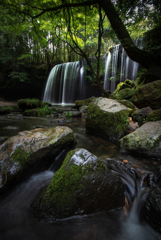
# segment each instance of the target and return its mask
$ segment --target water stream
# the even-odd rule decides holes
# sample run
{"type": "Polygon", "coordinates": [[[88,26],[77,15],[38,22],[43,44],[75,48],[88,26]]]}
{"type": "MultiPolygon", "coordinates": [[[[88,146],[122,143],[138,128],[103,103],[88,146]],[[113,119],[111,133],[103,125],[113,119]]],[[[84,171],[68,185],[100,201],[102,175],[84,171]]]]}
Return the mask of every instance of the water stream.
{"type": "MultiPolygon", "coordinates": [[[[146,224],[139,219],[139,210],[142,202],[146,196],[146,192],[144,195],[144,189],[142,186],[142,179],[138,183],[137,196],[134,201],[129,217],[127,218],[123,208],[118,209],[108,212],[104,212],[96,214],[72,217],[64,220],[59,220],[54,223],[49,223],[39,222],[32,214],[30,206],[34,198],[41,188],[49,184],[55,172],[60,166],[66,154],[70,149],[62,152],[55,160],[50,168],[38,174],[33,173],[31,177],[16,187],[6,196],[0,198],[0,240],[7,240],[67,240],[65,239],[74,240],[131,240],[135,239],[140,240],[157,240],[161,239],[161,235],[152,229],[146,224]]],[[[142,158],[120,153],[119,149],[117,145],[86,133],[85,128],[85,119],[76,119],[72,118],[66,125],[73,129],[77,143],[75,147],[81,147],[85,148],[94,154],[102,158],[111,157],[116,157],[122,160],[127,159],[131,165],[146,172],[148,170],[155,170],[156,166],[151,161],[142,158]]],[[[27,118],[23,120],[4,119],[0,117],[0,134],[1,140],[0,145],[5,140],[1,138],[3,137],[7,138],[11,136],[16,135],[18,131],[29,130],[38,127],[46,127],[55,126],[51,122],[52,118],[27,118]],[[9,126],[16,127],[13,130],[5,128],[9,126]]],[[[127,176],[126,180],[129,186],[133,186],[127,176]]],[[[122,173],[124,177],[126,175],[122,173]]]]}

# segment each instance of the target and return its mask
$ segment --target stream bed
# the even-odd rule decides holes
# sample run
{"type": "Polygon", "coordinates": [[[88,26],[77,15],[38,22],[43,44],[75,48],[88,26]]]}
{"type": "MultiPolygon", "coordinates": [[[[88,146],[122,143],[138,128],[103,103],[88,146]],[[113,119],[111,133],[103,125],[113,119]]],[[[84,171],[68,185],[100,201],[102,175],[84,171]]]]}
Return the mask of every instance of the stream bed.
{"type": "MultiPolygon", "coordinates": [[[[145,222],[140,221],[139,214],[139,207],[143,200],[138,195],[134,202],[128,217],[126,215],[123,208],[117,209],[109,212],[105,212],[89,215],[78,216],[56,221],[57,222],[51,223],[39,222],[32,214],[30,206],[34,198],[41,188],[49,184],[55,172],[59,169],[66,154],[71,149],[67,149],[62,152],[55,160],[49,169],[46,170],[37,174],[33,173],[31,177],[24,182],[15,187],[7,196],[0,198],[0,240],[7,240],[73,240],[134,240],[156,240],[161,239],[161,235],[148,226],[145,222]]],[[[51,122],[53,118],[49,117],[35,118],[27,118],[19,120],[10,119],[6,117],[0,117],[0,145],[9,137],[16,135],[20,131],[29,130],[40,127],[49,127],[59,125],[64,125],[69,127],[74,131],[77,144],[72,148],[84,148],[97,156],[102,158],[115,157],[120,158],[122,161],[127,159],[129,163],[142,171],[154,171],[159,163],[154,160],[143,158],[121,153],[118,146],[112,142],[104,140],[86,133],[85,124],[85,119],[81,118],[75,118],[69,119],[67,123],[59,124],[55,124],[51,122]]]]}

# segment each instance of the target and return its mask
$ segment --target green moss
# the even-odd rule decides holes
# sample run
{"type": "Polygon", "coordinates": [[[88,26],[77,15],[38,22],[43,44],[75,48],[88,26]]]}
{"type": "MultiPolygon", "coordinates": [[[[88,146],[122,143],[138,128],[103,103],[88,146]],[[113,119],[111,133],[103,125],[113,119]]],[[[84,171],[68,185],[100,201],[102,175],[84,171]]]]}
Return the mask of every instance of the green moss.
{"type": "Polygon", "coordinates": [[[135,94],[136,90],[137,89],[133,89],[127,88],[126,89],[120,90],[118,94],[116,95],[119,97],[123,99],[127,99],[130,98],[135,94]]]}
{"type": "Polygon", "coordinates": [[[92,103],[88,106],[87,111],[86,125],[87,131],[95,133],[96,135],[100,135],[104,137],[106,137],[108,136],[115,139],[116,138],[120,138],[125,132],[128,126],[128,122],[129,110],[123,110],[115,113],[106,112],[101,110],[100,107],[96,106],[96,105],[92,103]]]}
{"type": "Polygon", "coordinates": [[[77,100],[75,101],[75,105],[79,107],[86,105],[88,106],[94,99],[95,101],[95,97],[93,97],[83,100],[77,100]]]}
{"type": "Polygon", "coordinates": [[[124,105],[129,108],[134,110],[135,108],[135,106],[133,105],[134,104],[126,100],[118,100],[118,102],[124,105]]]}
{"type": "Polygon", "coordinates": [[[19,163],[21,167],[25,167],[24,166],[29,164],[31,160],[31,154],[26,152],[22,149],[21,148],[20,146],[19,148],[17,148],[15,152],[11,155],[11,159],[14,161],[19,163]]]}
{"type": "Polygon", "coordinates": [[[146,121],[157,121],[161,120],[161,109],[158,109],[150,113],[147,117],[146,121]]]}
{"type": "Polygon", "coordinates": [[[13,107],[9,106],[1,106],[0,109],[0,114],[7,114],[13,111],[15,109],[13,107]]]}
{"type": "Polygon", "coordinates": [[[94,171],[91,165],[92,163],[87,164],[78,166],[74,164],[70,160],[71,158],[78,149],[75,150],[71,151],[67,154],[67,155],[61,167],[55,174],[53,178],[51,183],[46,190],[44,196],[43,195],[43,200],[47,206],[50,206],[50,208],[54,208],[55,212],[59,212],[60,216],[62,214],[64,215],[66,210],[68,209],[72,209],[72,207],[75,203],[76,199],[74,196],[81,190],[85,187],[83,178],[87,177],[92,174],[92,170],[94,175],[100,174],[100,172],[105,170],[106,169],[104,164],[99,160],[96,168],[94,171]]]}

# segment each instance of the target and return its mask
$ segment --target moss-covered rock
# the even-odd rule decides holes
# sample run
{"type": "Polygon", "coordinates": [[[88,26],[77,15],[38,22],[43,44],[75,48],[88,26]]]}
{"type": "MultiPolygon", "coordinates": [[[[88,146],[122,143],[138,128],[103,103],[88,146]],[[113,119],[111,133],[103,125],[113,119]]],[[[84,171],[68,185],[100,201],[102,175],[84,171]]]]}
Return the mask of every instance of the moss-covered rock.
{"type": "Polygon", "coordinates": [[[161,121],[158,121],[154,122],[148,122],[143,125],[132,133],[120,139],[120,146],[121,150],[125,151],[138,155],[155,158],[161,159],[161,121]]]}
{"type": "Polygon", "coordinates": [[[74,142],[74,135],[71,129],[67,127],[55,127],[51,128],[41,128],[28,131],[21,132],[16,136],[10,138],[0,146],[0,162],[1,166],[0,173],[0,188],[8,184],[12,184],[12,182],[18,180],[27,170],[36,166],[35,171],[38,171],[40,165],[48,166],[54,159],[53,158],[58,154],[65,148],[74,142]]]}
{"type": "Polygon", "coordinates": [[[139,119],[145,116],[146,116],[153,111],[150,107],[148,107],[144,108],[135,110],[133,114],[132,115],[133,121],[139,121],[139,119]]]}
{"type": "Polygon", "coordinates": [[[76,106],[79,107],[86,105],[88,106],[89,104],[95,100],[95,97],[93,97],[83,100],[76,100],[75,103],[76,106]]]}
{"type": "Polygon", "coordinates": [[[88,214],[105,211],[119,207],[124,206],[124,188],[122,183],[118,176],[109,170],[105,164],[99,159],[94,155],[84,149],[76,149],[69,152],[66,157],[61,167],[55,174],[52,180],[50,185],[38,195],[36,199],[32,205],[33,210],[36,217],[42,220],[52,221],[57,218],[65,218],[73,215],[88,214]]]}
{"type": "Polygon", "coordinates": [[[150,106],[153,109],[157,109],[161,108],[161,80],[160,80],[150,83],[146,84],[138,88],[136,92],[132,98],[131,100],[135,106],[136,105],[138,108],[142,108],[150,106]]]}
{"type": "Polygon", "coordinates": [[[127,130],[129,121],[128,120],[128,116],[131,114],[132,110],[121,104],[116,100],[109,99],[105,98],[97,98],[95,101],[90,104],[89,105],[87,109],[86,128],[87,132],[90,132],[97,135],[102,136],[109,139],[116,140],[117,140],[123,136],[127,130]]]}
{"type": "Polygon", "coordinates": [[[136,85],[135,82],[128,79],[127,79],[123,82],[121,82],[118,84],[116,89],[115,92],[116,96],[121,90],[128,88],[135,88],[136,85]]]}
{"type": "Polygon", "coordinates": [[[42,108],[46,106],[49,106],[47,107],[51,106],[51,104],[47,102],[43,102],[38,99],[20,99],[19,101],[18,99],[18,104],[19,108],[23,110],[23,111],[27,109],[42,108]]]}
{"type": "Polygon", "coordinates": [[[0,106],[0,115],[11,113],[14,109],[12,106],[0,106]]]}
{"type": "Polygon", "coordinates": [[[135,94],[136,90],[137,89],[125,88],[127,89],[123,89],[118,92],[117,97],[120,97],[122,99],[129,99],[130,98],[135,94]]]}
{"type": "Polygon", "coordinates": [[[118,100],[118,102],[124,105],[129,108],[134,110],[136,108],[133,103],[130,102],[126,100],[118,100]]]}
{"type": "Polygon", "coordinates": [[[146,119],[147,123],[149,121],[161,121],[161,108],[153,111],[149,114],[148,115],[146,119]]]}

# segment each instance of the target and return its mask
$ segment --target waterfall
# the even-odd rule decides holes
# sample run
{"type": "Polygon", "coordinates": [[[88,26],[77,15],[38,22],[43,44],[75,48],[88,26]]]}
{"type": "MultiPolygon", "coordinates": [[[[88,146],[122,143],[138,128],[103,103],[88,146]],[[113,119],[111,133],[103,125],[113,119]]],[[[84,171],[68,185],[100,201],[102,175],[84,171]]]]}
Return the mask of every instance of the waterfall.
{"type": "Polygon", "coordinates": [[[57,65],[52,69],[49,75],[46,86],[44,94],[43,101],[45,101],[49,102],[53,104],[72,104],[75,102],[76,96],[79,98],[79,88],[81,88],[81,92],[83,90],[84,78],[83,76],[84,70],[80,70],[80,63],[79,61],[75,62],[70,62],[57,65]],[[79,86],[80,71],[81,71],[81,86],[79,86]]]}
{"type": "MultiPolygon", "coordinates": [[[[116,89],[116,85],[120,82],[124,82],[127,79],[133,80],[135,81],[137,77],[137,75],[139,68],[139,63],[136,62],[130,59],[127,54],[124,48],[120,45],[115,45],[110,51],[106,59],[105,66],[104,88],[105,90],[109,90],[112,92],[116,89]]],[[[134,41],[134,42],[138,48],[142,49],[142,40],[138,39],[134,41]]]]}

